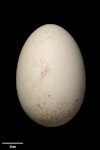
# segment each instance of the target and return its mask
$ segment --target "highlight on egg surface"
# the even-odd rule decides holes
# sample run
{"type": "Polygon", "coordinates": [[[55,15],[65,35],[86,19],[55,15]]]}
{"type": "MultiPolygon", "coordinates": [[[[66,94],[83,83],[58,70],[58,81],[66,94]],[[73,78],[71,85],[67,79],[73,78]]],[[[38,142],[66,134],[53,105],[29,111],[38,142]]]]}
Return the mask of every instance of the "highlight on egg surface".
{"type": "Polygon", "coordinates": [[[29,37],[25,43],[21,51],[18,61],[17,69],[16,74],[16,85],[18,97],[21,105],[26,114],[35,122],[43,126],[50,127],[56,127],[64,124],[68,122],[76,115],[80,108],[84,99],[86,83],[85,70],[83,59],[79,48],[77,44],[71,35],[63,28],[57,25],[53,24],[47,24],[40,27],[33,32],[29,37]]]}

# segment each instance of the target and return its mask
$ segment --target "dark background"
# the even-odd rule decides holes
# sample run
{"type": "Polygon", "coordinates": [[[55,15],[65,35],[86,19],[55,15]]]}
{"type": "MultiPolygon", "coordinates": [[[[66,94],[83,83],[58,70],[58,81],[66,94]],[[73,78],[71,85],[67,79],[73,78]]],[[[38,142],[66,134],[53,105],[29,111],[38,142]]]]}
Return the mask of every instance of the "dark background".
{"type": "Polygon", "coordinates": [[[59,2],[59,7],[53,3],[49,3],[45,4],[29,4],[23,5],[15,3],[10,5],[6,4],[0,6],[4,8],[1,11],[1,50],[1,90],[1,105],[0,103],[1,109],[1,129],[0,134],[1,142],[6,141],[15,141],[19,142],[21,141],[25,143],[24,146],[29,145],[33,146],[37,143],[37,147],[40,146],[41,140],[44,147],[48,144],[47,150],[50,145],[52,149],[53,144],[58,145],[62,142],[62,146],[69,146],[67,145],[74,146],[81,148],[79,143],[92,144],[92,141],[97,133],[96,129],[97,125],[97,111],[98,111],[97,107],[98,99],[96,98],[97,88],[97,84],[96,80],[97,76],[97,57],[98,49],[96,48],[97,44],[97,29],[98,19],[96,9],[97,11],[96,7],[93,3],[93,7],[86,4],[79,4],[74,5],[74,4],[69,5],[65,3],[63,6],[59,2]],[[16,90],[16,70],[18,58],[22,47],[24,43],[31,33],[40,26],[44,24],[48,24],[49,23],[58,24],[67,30],[73,36],[80,48],[84,60],[86,72],[86,77],[87,81],[86,88],[86,92],[83,104],[80,110],[74,119],[68,123],[62,126],[54,128],[48,128],[38,125],[28,118],[22,109],[19,103],[16,90]],[[71,141],[71,145],[69,144],[71,141]]]}

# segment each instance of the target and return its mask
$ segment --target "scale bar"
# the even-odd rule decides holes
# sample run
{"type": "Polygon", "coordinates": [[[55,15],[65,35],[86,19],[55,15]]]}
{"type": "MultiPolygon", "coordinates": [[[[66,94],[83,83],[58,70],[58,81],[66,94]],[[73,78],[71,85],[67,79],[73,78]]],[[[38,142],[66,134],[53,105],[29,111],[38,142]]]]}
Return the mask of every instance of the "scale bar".
{"type": "Polygon", "coordinates": [[[16,144],[14,145],[19,144],[25,144],[22,142],[2,142],[2,144],[16,144]]]}

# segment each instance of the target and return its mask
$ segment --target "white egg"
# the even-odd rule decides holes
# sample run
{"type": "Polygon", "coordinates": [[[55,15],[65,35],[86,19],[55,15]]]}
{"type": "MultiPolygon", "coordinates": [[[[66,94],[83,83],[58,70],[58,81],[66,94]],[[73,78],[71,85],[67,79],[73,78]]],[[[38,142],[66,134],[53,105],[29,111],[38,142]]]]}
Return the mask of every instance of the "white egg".
{"type": "Polygon", "coordinates": [[[49,127],[54,127],[62,125],[68,122],[76,115],[82,104],[84,98],[86,83],[85,74],[85,70],[82,56],[78,46],[75,41],[72,37],[66,30],[59,26],[54,24],[47,24],[40,27],[32,33],[25,43],[22,49],[19,57],[16,75],[16,83],[17,91],[20,103],[23,109],[30,118],[37,123],[44,126],[49,127]]]}

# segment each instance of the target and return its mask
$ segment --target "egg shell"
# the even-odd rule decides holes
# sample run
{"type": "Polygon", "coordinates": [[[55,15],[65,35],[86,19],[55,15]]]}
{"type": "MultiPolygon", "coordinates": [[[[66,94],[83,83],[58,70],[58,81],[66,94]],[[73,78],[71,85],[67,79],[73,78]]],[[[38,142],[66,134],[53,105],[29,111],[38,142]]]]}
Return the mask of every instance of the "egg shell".
{"type": "Polygon", "coordinates": [[[44,126],[49,127],[54,127],[62,125],[68,122],[76,115],[80,108],[82,104],[84,98],[86,82],[85,75],[85,71],[83,59],[79,48],[72,36],[63,28],[57,25],[53,24],[47,24],[40,27],[33,32],[29,37],[25,43],[21,51],[18,62],[16,76],[16,86],[19,99],[21,105],[23,109],[30,118],[37,123],[44,126]]]}

